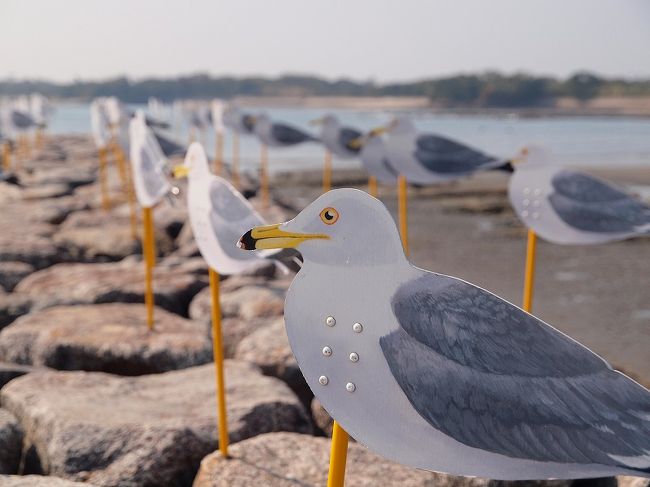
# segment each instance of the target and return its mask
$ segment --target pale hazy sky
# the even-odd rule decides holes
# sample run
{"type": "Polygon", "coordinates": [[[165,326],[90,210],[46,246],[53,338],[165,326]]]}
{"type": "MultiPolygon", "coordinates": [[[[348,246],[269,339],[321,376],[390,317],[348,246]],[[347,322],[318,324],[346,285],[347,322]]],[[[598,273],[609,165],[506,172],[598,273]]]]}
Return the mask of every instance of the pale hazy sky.
{"type": "Polygon", "coordinates": [[[0,0],[0,77],[39,78],[67,81],[77,78],[98,79],[120,75],[137,78],[206,72],[216,75],[276,75],[286,73],[302,73],[383,81],[402,80],[495,69],[510,73],[516,71],[563,76],[583,68],[607,75],[650,78],[650,0],[295,0],[57,0],[0,0]]]}

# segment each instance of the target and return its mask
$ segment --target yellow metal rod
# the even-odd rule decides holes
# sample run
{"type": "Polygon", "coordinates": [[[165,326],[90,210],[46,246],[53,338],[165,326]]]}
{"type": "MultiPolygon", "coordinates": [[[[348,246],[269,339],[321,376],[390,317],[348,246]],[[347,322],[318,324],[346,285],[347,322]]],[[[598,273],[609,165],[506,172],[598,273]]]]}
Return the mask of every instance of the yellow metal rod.
{"type": "Polygon", "coordinates": [[[537,237],[535,233],[532,229],[528,229],[527,238],[526,263],[524,287],[523,308],[526,312],[531,312],[532,308],[534,291],[534,284],[536,261],[536,249],[537,237]]]}
{"type": "Polygon", "coordinates": [[[227,422],[227,414],[225,392],[224,365],[224,359],[222,333],[221,326],[221,315],[219,289],[220,284],[219,275],[214,269],[209,268],[209,282],[211,294],[212,306],[212,324],[213,350],[216,378],[216,386],[218,417],[219,449],[222,457],[228,457],[228,452],[229,440],[227,422]]]}
{"type": "Polygon", "coordinates": [[[269,205],[269,190],[268,167],[268,149],[266,144],[262,143],[261,146],[260,172],[261,194],[262,204],[266,209],[269,205]]]}
{"type": "Polygon", "coordinates": [[[217,132],[215,142],[215,175],[221,175],[223,167],[223,132],[217,132]]]}
{"type": "Polygon", "coordinates": [[[101,202],[103,210],[109,211],[111,207],[109,196],[108,184],[107,165],[107,155],[106,148],[102,147],[103,148],[99,148],[99,174],[100,180],[101,198],[101,202]]]}
{"type": "Polygon", "coordinates": [[[145,266],[145,302],[147,314],[147,325],[150,331],[154,329],[154,304],[153,283],[154,251],[153,219],[152,212],[152,208],[143,208],[143,239],[142,244],[143,254],[143,258],[145,266]]]}
{"type": "Polygon", "coordinates": [[[405,176],[400,175],[398,179],[398,210],[400,234],[405,254],[409,256],[408,229],[408,205],[407,182],[405,176]]]}
{"type": "Polygon", "coordinates": [[[347,432],[334,420],[330,454],[330,460],[327,487],[344,487],[349,436],[347,432]]]}
{"type": "Polygon", "coordinates": [[[331,190],[332,166],[332,155],[329,150],[325,150],[324,162],[323,169],[323,178],[322,182],[323,190],[323,194],[331,190]]]}
{"type": "Polygon", "coordinates": [[[376,197],[377,197],[378,191],[377,179],[373,176],[370,176],[368,180],[368,192],[371,196],[376,197]]]}
{"type": "Polygon", "coordinates": [[[11,170],[11,153],[10,146],[8,142],[4,142],[6,143],[3,143],[2,151],[3,161],[3,169],[6,173],[7,172],[11,170]]]}
{"type": "Polygon", "coordinates": [[[122,185],[123,191],[127,198],[130,214],[130,218],[131,236],[134,240],[138,238],[137,233],[137,214],[134,189],[133,189],[127,166],[126,159],[124,153],[117,143],[118,142],[114,142],[114,152],[122,185]]]}
{"type": "Polygon", "coordinates": [[[235,188],[239,189],[240,180],[239,179],[239,136],[237,132],[233,132],[233,138],[232,147],[233,151],[231,169],[231,173],[232,183],[235,187],[235,188]]]}

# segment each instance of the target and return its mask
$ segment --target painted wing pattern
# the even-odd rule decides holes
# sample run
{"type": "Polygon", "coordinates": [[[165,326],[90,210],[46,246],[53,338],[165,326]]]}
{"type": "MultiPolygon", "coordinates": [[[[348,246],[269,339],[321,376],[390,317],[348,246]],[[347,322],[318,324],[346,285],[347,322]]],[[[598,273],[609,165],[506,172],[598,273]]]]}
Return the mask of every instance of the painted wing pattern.
{"type": "Polygon", "coordinates": [[[352,141],[357,139],[363,135],[360,131],[353,129],[344,127],[340,130],[339,135],[339,140],[340,144],[348,150],[354,153],[358,153],[361,148],[360,146],[354,147],[349,145],[352,141]]]}
{"type": "Polygon", "coordinates": [[[554,176],[551,181],[554,191],[548,198],[555,211],[565,223],[580,230],[595,232],[633,232],[638,228],[650,225],[650,207],[615,187],[589,175],[577,172],[563,170],[554,176]]]}
{"type": "Polygon", "coordinates": [[[379,339],[382,350],[394,377],[416,411],[435,428],[467,445],[511,457],[565,463],[595,463],[647,471],[650,467],[650,392],[627,377],[615,371],[602,359],[584,347],[531,315],[490,293],[460,280],[423,271],[423,276],[403,285],[393,297],[392,308],[401,328],[379,339]]]}
{"type": "Polygon", "coordinates": [[[276,123],[271,128],[273,137],[284,145],[293,145],[313,140],[312,136],[293,127],[292,126],[276,123]]]}
{"type": "Polygon", "coordinates": [[[472,172],[483,166],[492,165],[499,161],[494,158],[464,145],[443,137],[431,134],[420,135],[416,140],[415,158],[424,166],[434,172],[451,174],[458,173],[467,173],[472,172]]]}

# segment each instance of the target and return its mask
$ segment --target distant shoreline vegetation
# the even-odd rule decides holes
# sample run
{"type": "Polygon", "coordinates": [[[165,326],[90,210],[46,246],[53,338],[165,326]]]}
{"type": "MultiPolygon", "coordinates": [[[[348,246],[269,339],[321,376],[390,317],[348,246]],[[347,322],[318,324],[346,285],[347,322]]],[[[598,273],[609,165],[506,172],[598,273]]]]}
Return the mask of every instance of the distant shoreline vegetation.
{"type": "Polygon", "coordinates": [[[123,77],[100,81],[77,81],[70,83],[56,83],[45,81],[7,79],[0,82],[0,96],[13,96],[38,92],[54,98],[71,98],[87,100],[100,96],[115,96],[129,103],[143,103],[152,96],[165,101],[193,98],[197,99],[245,97],[308,97],[312,96],[361,97],[426,97],[433,103],[445,107],[469,107],[519,108],[551,106],[558,98],[572,98],[582,103],[598,97],[650,97],[650,80],[633,80],[606,78],[587,72],[579,72],[563,80],[549,77],[538,77],[525,74],[505,75],[493,72],[474,75],[462,75],[411,82],[381,84],[370,81],[355,81],[347,79],[329,80],[313,76],[287,75],[275,78],[255,77],[217,77],[201,74],[171,78],[152,78],[133,80],[123,77]]]}

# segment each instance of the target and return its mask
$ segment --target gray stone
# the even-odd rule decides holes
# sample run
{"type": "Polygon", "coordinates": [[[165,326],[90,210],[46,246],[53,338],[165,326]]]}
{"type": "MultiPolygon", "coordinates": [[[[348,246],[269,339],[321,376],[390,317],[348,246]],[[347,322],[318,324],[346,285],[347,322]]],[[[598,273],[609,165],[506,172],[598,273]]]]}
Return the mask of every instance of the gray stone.
{"type": "Polygon", "coordinates": [[[75,482],[51,476],[33,475],[20,476],[18,475],[0,475],[0,487],[88,487],[92,485],[87,483],[79,482],[75,482]]]}
{"type": "MultiPolygon", "coordinates": [[[[88,304],[115,302],[129,302],[142,303],[144,299],[144,265],[140,262],[123,261],[115,263],[73,264],[59,264],[32,274],[25,278],[16,286],[15,291],[33,299],[33,309],[41,309],[57,305],[88,304]]],[[[206,278],[177,269],[159,266],[154,269],[153,284],[156,305],[182,316],[187,316],[188,306],[193,296],[208,284],[206,278]]]]}
{"type": "Polygon", "coordinates": [[[50,367],[61,370],[76,370],[99,371],[122,375],[141,375],[185,368],[206,363],[212,360],[212,346],[207,326],[178,316],[159,308],[155,309],[155,330],[149,331],[145,322],[146,312],[143,304],[111,303],[107,304],[53,307],[23,316],[0,332],[0,360],[21,364],[50,367]]]}
{"type": "Polygon", "coordinates": [[[260,327],[242,339],[237,346],[234,354],[235,358],[253,363],[261,368],[264,374],[279,378],[290,386],[307,407],[311,402],[313,396],[299,368],[289,344],[285,329],[283,317],[279,317],[260,327]]]}
{"type": "Polygon", "coordinates": [[[2,261],[0,264],[0,287],[4,288],[7,291],[11,291],[17,284],[23,278],[34,271],[34,267],[28,263],[15,261],[2,261]]]}
{"type": "Polygon", "coordinates": [[[29,312],[33,305],[33,300],[28,296],[21,293],[17,293],[6,294],[0,293],[0,329],[13,322],[16,318],[29,312]]]}
{"type": "Polygon", "coordinates": [[[321,404],[317,398],[314,398],[311,403],[310,407],[311,411],[312,419],[316,427],[326,435],[326,436],[331,437],[333,428],[333,419],[321,404]]]}
{"type": "MultiPolygon", "coordinates": [[[[202,458],[218,448],[213,363],[202,366],[167,373],[128,378],[93,372],[38,372],[15,379],[0,391],[1,404],[18,418],[25,432],[26,446],[35,449],[44,473],[103,486],[123,485],[154,486],[188,485],[194,477],[202,458]]],[[[309,433],[311,429],[305,411],[288,387],[279,380],[263,376],[253,365],[235,361],[226,361],[227,407],[230,439],[234,443],[265,432],[290,431],[309,433]]]]}
{"type": "Polygon", "coordinates": [[[37,370],[36,368],[29,366],[12,363],[8,363],[0,362],[0,388],[4,387],[7,383],[15,378],[37,370]]]}
{"type": "MultiPolygon", "coordinates": [[[[290,433],[271,433],[252,438],[232,446],[230,453],[232,458],[225,460],[218,453],[214,453],[203,459],[199,472],[194,482],[194,487],[247,487],[253,485],[269,487],[320,487],[327,484],[330,446],[330,439],[290,433]]],[[[351,487],[391,486],[410,487],[484,487],[488,483],[484,479],[456,477],[426,472],[406,467],[386,460],[372,453],[359,444],[349,443],[345,486],[351,487]]]]}
{"type": "Polygon", "coordinates": [[[0,474],[13,474],[18,473],[19,466],[21,457],[23,433],[18,422],[14,416],[4,409],[0,409],[0,474]]]}
{"type": "MultiPolygon", "coordinates": [[[[56,244],[66,249],[69,256],[68,260],[83,262],[112,261],[119,260],[129,255],[141,252],[140,240],[132,238],[131,223],[129,215],[119,216],[99,210],[93,210],[72,213],[61,226],[60,230],[54,234],[53,239],[56,244]]],[[[168,253],[172,250],[173,242],[163,229],[157,228],[156,235],[156,249],[159,255],[168,253]]],[[[141,223],[138,223],[138,236],[142,231],[141,223]]]]}

